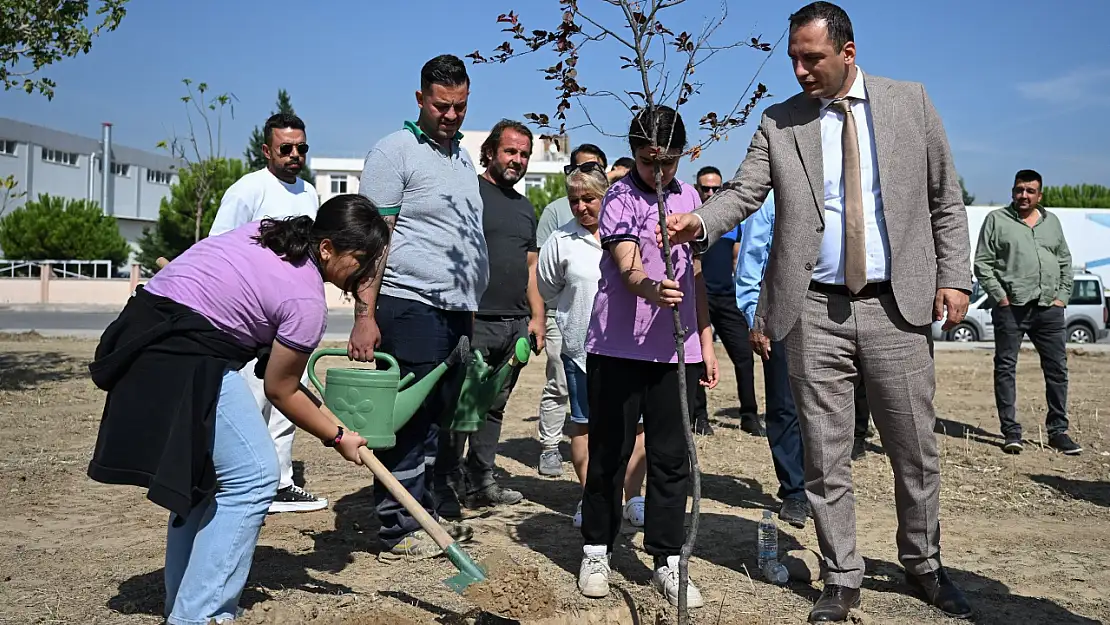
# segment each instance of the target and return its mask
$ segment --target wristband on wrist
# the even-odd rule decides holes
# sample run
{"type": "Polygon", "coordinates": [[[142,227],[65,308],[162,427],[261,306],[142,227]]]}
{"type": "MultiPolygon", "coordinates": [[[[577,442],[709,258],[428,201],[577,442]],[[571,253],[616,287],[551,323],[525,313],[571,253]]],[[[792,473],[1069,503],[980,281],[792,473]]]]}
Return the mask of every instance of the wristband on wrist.
{"type": "Polygon", "coordinates": [[[326,447],[334,447],[338,445],[342,439],[344,434],[344,428],[339,425],[337,434],[334,438],[323,441],[323,445],[326,447]]]}

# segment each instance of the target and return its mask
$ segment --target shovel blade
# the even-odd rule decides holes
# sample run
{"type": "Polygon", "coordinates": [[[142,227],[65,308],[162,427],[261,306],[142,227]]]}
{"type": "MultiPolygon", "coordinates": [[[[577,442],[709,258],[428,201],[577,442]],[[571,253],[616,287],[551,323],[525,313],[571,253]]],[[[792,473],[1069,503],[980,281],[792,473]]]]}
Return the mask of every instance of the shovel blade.
{"type": "Polygon", "coordinates": [[[457,593],[462,594],[469,585],[486,581],[486,571],[455,543],[451,543],[445,551],[446,556],[459,571],[457,575],[444,580],[444,584],[457,593]]]}

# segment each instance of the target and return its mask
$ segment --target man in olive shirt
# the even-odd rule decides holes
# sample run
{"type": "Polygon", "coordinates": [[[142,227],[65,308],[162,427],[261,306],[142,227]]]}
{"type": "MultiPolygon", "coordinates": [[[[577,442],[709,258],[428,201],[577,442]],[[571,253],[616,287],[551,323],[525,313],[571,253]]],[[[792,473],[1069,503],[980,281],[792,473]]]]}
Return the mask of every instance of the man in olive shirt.
{"type": "Polygon", "coordinates": [[[1005,441],[1003,450],[1016,455],[1022,451],[1022,429],[1016,418],[1016,364],[1023,336],[1027,333],[1039,355],[1045,379],[1048,410],[1046,422],[1050,445],[1065,454],[1078,455],[1083,449],[1068,436],[1066,337],[1065,307],[1071,295],[1073,276],[1070,252],[1057,217],[1042,207],[1042,177],[1034,170],[1020,170],[1015,177],[1011,205],[988,213],[982,227],[975,255],[974,272],[983,288],[996,303],[992,311],[995,334],[994,385],[997,408],[1005,441]]]}

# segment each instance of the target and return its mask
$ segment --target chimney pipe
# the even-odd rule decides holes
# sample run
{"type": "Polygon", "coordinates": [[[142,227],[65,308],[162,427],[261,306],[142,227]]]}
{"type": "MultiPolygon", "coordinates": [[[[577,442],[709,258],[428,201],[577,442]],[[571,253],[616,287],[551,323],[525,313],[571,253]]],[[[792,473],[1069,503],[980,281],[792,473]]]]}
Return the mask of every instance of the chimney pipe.
{"type": "Polygon", "coordinates": [[[112,215],[114,212],[110,203],[110,186],[112,170],[112,145],[111,132],[112,124],[106,122],[102,124],[103,128],[102,141],[102,157],[101,161],[102,171],[101,206],[102,210],[105,215],[112,215]]]}

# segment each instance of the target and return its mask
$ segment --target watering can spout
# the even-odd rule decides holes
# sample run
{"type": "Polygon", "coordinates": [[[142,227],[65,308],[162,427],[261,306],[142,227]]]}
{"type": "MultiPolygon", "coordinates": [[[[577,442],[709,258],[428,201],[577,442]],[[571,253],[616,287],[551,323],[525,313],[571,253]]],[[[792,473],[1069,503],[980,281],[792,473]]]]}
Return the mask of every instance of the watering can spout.
{"type": "Polygon", "coordinates": [[[401,382],[401,389],[398,393],[395,401],[393,413],[394,423],[398,429],[408,422],[419,408],[427,396],[446,372],[454,365],[460,363],[470,355],[469,339],[463,335],[455,348],[445,360],[415,383],[411,383],[414,376],[411,372],[401,382]]]}

